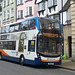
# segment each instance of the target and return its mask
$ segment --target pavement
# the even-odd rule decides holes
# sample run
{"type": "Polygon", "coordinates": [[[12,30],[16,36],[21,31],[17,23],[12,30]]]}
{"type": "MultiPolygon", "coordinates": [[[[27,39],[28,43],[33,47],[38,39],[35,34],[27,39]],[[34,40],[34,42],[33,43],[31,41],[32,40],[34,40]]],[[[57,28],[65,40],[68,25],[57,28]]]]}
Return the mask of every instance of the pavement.
{"type": "Polygon", "coordinates": [[[59,65],[58,66],[66,69],[75,71],[75,61],[70,60],[72,59],[68,59],[66,60],[62,60],[62,63],[63,64],[59,65]]]}

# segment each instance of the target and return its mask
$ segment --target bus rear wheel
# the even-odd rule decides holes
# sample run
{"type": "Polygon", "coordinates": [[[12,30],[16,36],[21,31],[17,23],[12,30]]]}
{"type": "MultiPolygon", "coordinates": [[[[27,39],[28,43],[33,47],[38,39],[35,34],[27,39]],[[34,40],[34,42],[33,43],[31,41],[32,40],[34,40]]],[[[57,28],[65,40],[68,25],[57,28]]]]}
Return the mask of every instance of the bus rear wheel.
{"type": "Polygon", "coordinates": [[[20,58],[20,64],[23,65],[24,65],[24,57],[22,55],[20,58]]]}
{"type": "Polygon", "coordinates": [[[2,58],[2,53],[0,51],[0,61],[2,58]]]}

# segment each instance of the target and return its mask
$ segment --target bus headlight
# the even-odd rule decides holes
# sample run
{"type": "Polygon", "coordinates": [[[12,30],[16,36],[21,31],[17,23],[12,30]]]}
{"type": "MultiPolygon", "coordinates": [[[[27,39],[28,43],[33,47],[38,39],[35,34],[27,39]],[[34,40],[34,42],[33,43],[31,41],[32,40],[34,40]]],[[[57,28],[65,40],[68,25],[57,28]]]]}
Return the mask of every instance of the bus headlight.
{"type": "Polygon", "coordinates": [[[59,37],[62,38],[62,36],[59,37]]]}

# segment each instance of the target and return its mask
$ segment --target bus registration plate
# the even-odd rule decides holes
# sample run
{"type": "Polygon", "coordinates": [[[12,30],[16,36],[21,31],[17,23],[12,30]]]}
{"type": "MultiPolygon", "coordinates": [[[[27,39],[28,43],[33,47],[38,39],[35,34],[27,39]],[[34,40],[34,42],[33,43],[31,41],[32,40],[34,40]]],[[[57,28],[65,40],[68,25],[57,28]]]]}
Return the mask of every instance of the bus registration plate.
{"type": "MultiPolygon", "coordinates": [[[[48,63],[48,65],[54,65],[54,63],[48,63]]],[[[55,59],[48,58],[47,60],[51,60],[51,61],[55,59]]]]}
{"type": "Polygon", "coordinates": [[[48,63],[48,65],[54,65],[54,63],[48,63]]]}

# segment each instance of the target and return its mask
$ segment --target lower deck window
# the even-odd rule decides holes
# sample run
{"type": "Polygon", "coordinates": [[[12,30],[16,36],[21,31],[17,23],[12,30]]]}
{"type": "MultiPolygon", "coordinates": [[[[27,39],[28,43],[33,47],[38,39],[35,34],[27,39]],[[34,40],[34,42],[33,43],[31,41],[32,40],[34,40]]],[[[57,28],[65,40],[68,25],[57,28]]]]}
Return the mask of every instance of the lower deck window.
{"type": "Polygon", "coordinates": [[[0,49],[13,50],[17,49],[16,48],[16,41],[0,41],[0,49]]]}

